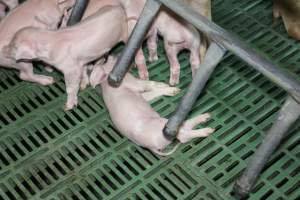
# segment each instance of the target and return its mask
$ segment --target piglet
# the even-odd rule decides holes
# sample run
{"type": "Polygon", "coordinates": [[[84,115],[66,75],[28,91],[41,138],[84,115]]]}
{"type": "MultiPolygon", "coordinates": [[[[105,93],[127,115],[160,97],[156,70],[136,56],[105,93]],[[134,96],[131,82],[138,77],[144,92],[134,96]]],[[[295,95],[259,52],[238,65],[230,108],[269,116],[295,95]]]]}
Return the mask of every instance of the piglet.
{"type": "MultiPolygon", "coordinates": [[[[179,83],[180,69],[180,65],[177,58],[177,55],[181,50],[186,49],[190,50],[190,61],[192,69],[192,73],[195,74],[195,72],[199,66],[200,62],[200,35],[196,28],[191,25],[177,16],[173,13],[165,8],[162,8],[154,21],[152,26],[147,36],[147,42],[149,53],[149,61],[152,62],[158,60],[157,51],[157,35],[163,36],[164,42],[164,46],[170,65],[170,77],[169,84],[173,86],[179,83]]],[[[140,78],[145,80],[149,78],[147,67],[145,61],[144,55],[142,49],[139,49],[136,56],[135,60],[139,73],[140,78]]],[[[132,8],[137,7],[130,10],[137,12],[136,16],[140,15],[145,3],[145,0],[134,0],[137,2],[134,4],[129,4],[132,8]]],[[[129,24],[129,33],[133,30],[134,25],[129,24]]]]}
{"type": "Polygon", "coordinates": [[[298,0],[276,0],[274,1],[273,14],[274,20],[277,18],[282,17],[284,24],[285,27],[289,35],[296,39],[296,40],[300,40],[300,1],[298,0]]]}
{"type": "Polygon", "coordinates": [[[16,32],[25,27],[31,26],[38,27],[45,29],[56,29],[62,18],[63,14],[63,10],[71,6],[74,2],[74,0],[27,0],[19,6],[12,10],[0,23],[0,66],[10,68],[16,69],[20,71],[20,77],[22,80],[34,82],[44,85],[48,85],[54,83],[54,78],[42,75],[38,75],[33,73],[33,65],[30,63],[21,62],[17,62],[10,57],[8,45],[13,38],[16,32]]]}
{"type": "MultiPolygon", "coordinates": [[[[102,95],[109,112],[111,118],[115,126],[120,132],[138,145],[149,149],[156,154],[163,156],[167,156],[173,153],[178,145],[169,152],[166,153],[162,151],[172,142],[164,137],[162,130],[168,120],[159,116],[159,114],[146,102],[163,95],[173,96],[180,92],[180,89],[175,87],[171,87],[166,84],[158,82],[137,79],[128,73],[125,77],[122,85],[118,88],[114,88],[109,85],[106,79],[107,75],[112,69],[116,61],[115,57],[109,57],[107,62],[103,65],[95,66],[90,76],[90,82],[93,87],[101,83],[102,95]]],[[[186,121],[181,127],[177,136],[180,143],[185,143],[194,138],[201,137],[206,137],[213,133],[215,129],[207,128],[193,130],[197,125],[206,121],[210,118],[210,114],[203,114],[186,121]]]]}
{"type": "Polygon", "coordinates": [[[126,16],[123,9],[118,6],[106,6],[101,9],[95,14],[85,19],[85,20],[74,26],[54,31],[29,27],[22,30],[17,33],[9,46],[10,50],[10,53],[15,60],[23,60],[21,59],[31,60],[36,59],[41,60],[57,69],[63,73],[65,80],[68,99],[65,105],[65,110],[69,110],[77,105],[77,95],[80,85],[83,90],[88,83],[84,71],[85,65],[99,58],[108,52],[118,43],[127,40],[127,25],[126,16]]]}

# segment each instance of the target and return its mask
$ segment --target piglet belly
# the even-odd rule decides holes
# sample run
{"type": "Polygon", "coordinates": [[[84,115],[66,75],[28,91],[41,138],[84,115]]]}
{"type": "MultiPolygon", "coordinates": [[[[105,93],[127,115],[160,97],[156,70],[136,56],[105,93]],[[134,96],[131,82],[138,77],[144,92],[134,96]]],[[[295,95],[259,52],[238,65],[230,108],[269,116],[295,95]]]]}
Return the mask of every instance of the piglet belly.
{"type": "Polygon", "coordinates": [[[116,127],[122,134],[138,144],[141,143],[137,139],[137,135],[143,127],[144,122],[149,120],[154,117],[157,117],[157,114],[151,107],[140,95],[133,92],[129,90],[122,88],[120,89],[112,88],[108,90],[103,89],[102,92],[105,103],[109,111],[110,116],[113,122],[116,127]]]}

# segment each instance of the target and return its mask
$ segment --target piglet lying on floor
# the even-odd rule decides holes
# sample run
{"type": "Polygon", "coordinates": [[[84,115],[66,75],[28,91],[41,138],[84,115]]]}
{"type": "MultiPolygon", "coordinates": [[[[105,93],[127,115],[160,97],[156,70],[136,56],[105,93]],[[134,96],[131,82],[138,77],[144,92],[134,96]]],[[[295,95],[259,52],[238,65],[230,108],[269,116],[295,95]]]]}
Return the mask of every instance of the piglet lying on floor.
{"type": "MultiPolygon", "coordinates": [[[[177,145],[174,149],[167,153],[162,152],[171,142],[164,137],[162,130],[166,123],[167,119],[160,117],[147,102],[162,95],[175,96],[181,90],[175,87],[171,87],[166,84],[158,82],[137,79],[128,73],[125,77],[122,84],[119,88],[114,88],[110,86],[106,80],[107,75],[112,69],[116,61],[115,57],[110,57],[105,65],[95,65],[90,77],[90,84],[95,87],[96,85],[101,83],[102,93],[105,103],[109,111],[112,121],[120,132],[138,145],[149,149],[155,153],[164,156],[172,154],[176,149],[177,145]]],[[[206,128],[195,130],[192,129],[199,124],[206,121],[210,118],[210,114],[203,114],[186,121],[179,131],[177,138],[181,143],[185,143],[194,138],[201,137],[207,137],[215,130],[211,128],[206,128]]]]}

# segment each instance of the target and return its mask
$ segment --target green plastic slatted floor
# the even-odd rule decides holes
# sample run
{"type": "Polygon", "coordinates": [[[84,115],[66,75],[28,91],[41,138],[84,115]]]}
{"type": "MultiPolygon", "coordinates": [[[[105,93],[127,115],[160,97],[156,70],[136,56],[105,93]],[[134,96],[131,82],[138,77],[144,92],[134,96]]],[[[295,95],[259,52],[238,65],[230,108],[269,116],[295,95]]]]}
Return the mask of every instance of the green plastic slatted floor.
{"type": "MultiPolygon", "coordinates": [[[[216,133],[208,138],[195,140],[180,147],[175,154],[166,158],[161,158],[146,150],[138,147],[119,134],[110,121],[107,111],[99,93],[92,89],[88,89],[80,93],[80,102],[78,108],[65,113],[62,108],[66,98],[63,80],[60,75],[56,75],[58,82],[48,88],[20,81],[16,72],[0,68],[0,200],[27,199],[113,199],[117,200],[130,199],[169,199],[208,200],[233,199],[230,193],[234,181],[240,174],[262,140],[266,130],[270,128],[280,106],[286,97],[286,93],[282,91],[261,75],[231,54],[228,53],[211,78],[205,92],[195,105],[191,116],[210,111],[214,118],[206,124],[217,129],[216,133]]],[[[215,21],[223,27],[237,34],[265,54],[283,69],[292,73],[299,79],[300,71],[300,45],[286,35],[282,23],[272,26],[271,1],[259,0],[213,0],[213,14],[215,21]]],[[[267,165],[250,199],[287,200],[299,199],[300,195],[300,126],[296,125],[267,165]]],[[[168,81],[169,68],[160,45],[160,61],[150,65],[151,80],[168,81]]],[[[164,97],[152,102],[153,107],[163,116],[167,117],[175,108],[184,92],[174,98],[164,97]]],[[[185,52],[180,57],[182,68],[180,88],[186,88],[191,80],[191,73],[188,62],[188,56],[185,52]]]]}

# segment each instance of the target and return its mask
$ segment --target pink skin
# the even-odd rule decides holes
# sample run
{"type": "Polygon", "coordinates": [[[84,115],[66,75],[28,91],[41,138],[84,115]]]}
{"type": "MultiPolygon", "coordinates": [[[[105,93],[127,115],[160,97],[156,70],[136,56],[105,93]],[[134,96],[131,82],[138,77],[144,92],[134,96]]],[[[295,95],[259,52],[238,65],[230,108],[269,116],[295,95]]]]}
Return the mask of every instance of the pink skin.
{"type": "MultiPolygon", "coordinates": [[[[121,6],[119,2],[119,0],[89,0],[88,6],[87,7],[82,18],[83,20],[88,17],[96,13],[97,11],[106,6],[121,6]]],[[[65,27],[67,26],[67,22],[71,14],[72,10],[71,8],[70,10],[66,10],[64,14],[64,17],[62,22],[61,27],[65,27]]]]}
{"type": "MultiPolygon", "coordinates": [[[[167,119],[160,117],[158,113],[152,109],[152,107],[146,102],[164,95],[169,96],[173,96],[179,93],[181,90],[175,87],[171,87],[166,84],[158,82],[137,79],[128,73],[125,77],[122,85],[118,88],[114,88],[109,85],[106,80],[106,75],[110,72],[116,61],[116,58],[110,57],[105,65],[99,65],[95,66],[90,78],[91,85],[95,86],[101,83],[102,95],[105,103],[109,111],[112,120],[114,124],[120,132],[138,145],[149,149],[155,153],[162,156],[167,156],[173,153],[178,145],[174,149],[167,153],[162,152],[171,142],[163,136],[162,130],[166,123],[167,119]]],[[[197,125],[206,121],[210,118],[210,114],[203,114],[187,121],[183,124],[178,133],[177,138],[181,143],[185,143],[197,137],[206,137],[213,133],[215,129],[207,128],[193,130],[197,125]]]]}
{"type": "Polygon", "coordinates": [[[7,46],[17,32],[23,28],[29,26],[38,27],[44,29],[56,29],[58,24],[62,18],[63,12],[72,0],[46,0],[28,0],[19,6],[11,11],[0,23],[0,66],[9,68],[13,68],[19,70],[21,79],[26,81],[35,82],[44,85],[48,85],[54,83],[54,78],[42,75],[38,75],[33,73],[33,67],[31,63],[17,62],[9,56],[9,46],[7,46]]]}
{"type": "MultiPolygon", "coordinates": [[[[198,13],[204,16],[211,21],[212,20],[211,7],[211,0],[182,0],[198,13]]],[[[200,52],[200,60],[204,60],[204,59],[207,49],[209,45],[209,38],[204,35],[205,34],[200,33],[201,37],[200,52]]]]}
{"type": "MultiPolygon", "coordinates": [[[[164,39],[164,44],[168,59],[170,63],[171,72],[169,84],[173,86],[179,83],[180,69],[180,65],[177,58],[177,54],[183,49],[187,49],[191,51],[190,63],[191,63],[193,75],[200,64],[199,52],[200,48],[200,35],[196,29],[165,9],[162,9],[158,15],[146,37],[148,39],[147,43],[149,51],[149,61],[153,62],[158,59],[157,52],[157,34],[161,35],[164,39]]],[[[149,77],[144,55],[141,49],[137,53],[135,60],[137,66],[139,71],[139,76],[146,81],[149,77]]],[[[131,5],[132,9],[131,10],[136,12],[136,16],[140,15],[145,4],[145,0],[135,0],[138,1],[131,5]]],[[[135,25],[136,21],[132,21],[129,25],[129,32],[130,34],[135,25]]]]}
{"type": "Polygon", "coordinates": [[[274,1],[273,14],[273,21],[275,22],[277,18],[282,17],[284,24],[286,30],[290,36],[297,40],[300,40],[300,4],[299,0],[276,0],[274,1]]]}
{"type": "Polygon", "coordinates": [[[164,40],[164,45],[170,65],[171,72],[169,84],[173,86],[179,84],[180,69],[180,65],[178,60],[177,55],[181,50],[186,49],[190,50],[190,62],[192,70],[192,74],[194,75],[200,64],[200,36],[197,30],[192,26],[183,21],[176,16],[169,13],[165,11],[161,11],[158,16],[155,25],[158,29],[158,33],[163,36],[164,40]]]}
{"type": "Polygon", "coordinates": [[[78,24],[74,26],[54,31],[46,30],[42,30],[34,28],[26,28],[17,33],[10,45],[10,53],[15,60],[24,59],[38,59],[44,61],[63,73],[65,78],[66,88],[68,97],[65,106],[65,110],[69,110],[77,105],[77,95],[81,83],[82,90],[88,82],[85,72],[85,66],[90,62],[100,58],[119,42],[126,41],[128,36],[127,31],[126,16],[122,8],[118,6],[106,6],[97,12],[97,13],[78,24]]]}

